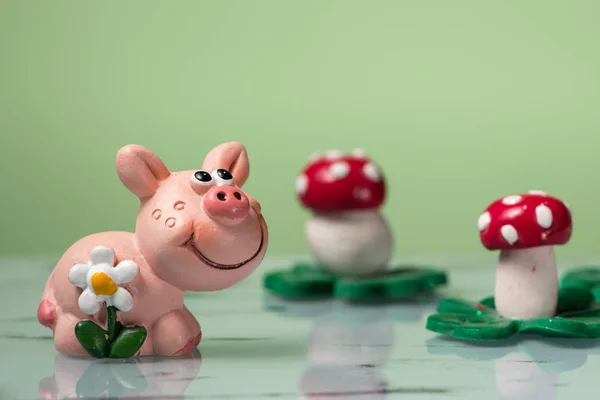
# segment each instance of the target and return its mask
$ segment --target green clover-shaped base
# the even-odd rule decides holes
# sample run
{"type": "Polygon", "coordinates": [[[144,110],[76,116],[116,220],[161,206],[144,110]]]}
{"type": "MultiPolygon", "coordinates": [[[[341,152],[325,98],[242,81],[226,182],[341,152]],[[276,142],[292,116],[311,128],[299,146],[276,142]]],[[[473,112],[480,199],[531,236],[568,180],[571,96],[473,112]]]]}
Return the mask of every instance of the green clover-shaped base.
{"type": "Polygon", "coordinates": [[[438,313],[430,316],[426,324],[427,329],[437,333],[465,340],[502,340],[507,339],[519,332],[539,335],[549,337],[574,338],[600,338],[600,304],[596,303],[593,292],[582,284],[565,285],[560,289],[556,316],[551,318],[543,318],[532,320],[515,320],[504,318],[495,311],[493,298],[487,298],[476,304],[457,299],[446,299],[441,301],[437,309],[438,313]]]}
{"type": "Polygon", "coordinates": [[[310,299],[334,297],[349,300],[378,300],[401,299],[429,291],[448,282],[445,272],[429,268],[413,267],[399,267],[386,272],[366,277],[344,277],[335,275],[321,268],[302,264],[298,264],[289,270],[272,272],[265,275],[264,280],[264,287],[269,291],[278,296],[293,299],[310,299]]]}

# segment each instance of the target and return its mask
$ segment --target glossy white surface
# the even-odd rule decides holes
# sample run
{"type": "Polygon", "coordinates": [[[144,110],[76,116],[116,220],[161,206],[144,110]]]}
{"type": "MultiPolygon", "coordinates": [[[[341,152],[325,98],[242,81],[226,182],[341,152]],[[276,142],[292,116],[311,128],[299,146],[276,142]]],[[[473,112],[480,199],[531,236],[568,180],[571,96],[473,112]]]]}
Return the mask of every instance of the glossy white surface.
{"type": "MultiPolygon", "coordinates": [[[[3,306],[0,310],[0,399],[76,399],[79,392],[80,398],[209,399],[449,399],[476,400],[487,399],[552,400],[556,399],[595,398],[600,390],[598,346],[595,342],[542,340],[537,338],[522,338],[506,343],[475,346],[440,338],[424,329],[425,320],[435,306],[435,302],[422,300],[415,303],[383,306],[351,306],[333,302],[291,303],[265,296],[261,289],[261,268],[253,277],[228,291],[190,295],[186,304],[198,316],[205,335],[194,357],[168,360],[142,359],[136,364],[64,357],[57,354],[52,344],[50,331],[36,323],[36,311],[43,286],[52,266],[52,261],[0,260],[0,301],[3,306]]],[[[494,259],[480,262],[469,262],[451,274],[451,285],[444,294],[478,299],[492,293],[495,268],[494,259]]],[[[266,260],[262,271],[286,264],[286,259],[266,260]]]]}

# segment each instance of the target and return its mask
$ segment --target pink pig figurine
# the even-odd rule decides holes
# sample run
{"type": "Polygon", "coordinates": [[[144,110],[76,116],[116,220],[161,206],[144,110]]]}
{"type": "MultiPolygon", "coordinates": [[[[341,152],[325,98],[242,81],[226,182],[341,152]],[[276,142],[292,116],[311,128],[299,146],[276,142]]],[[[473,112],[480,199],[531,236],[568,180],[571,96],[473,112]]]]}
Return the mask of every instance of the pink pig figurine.
{"type": "MultiPolygon", "coordinates": [[[[250,275],[262,261],[268,245],[268,230],[258,202],[240,189],[249,177],[249,162],[245,147],[239,142],[229,142],[218,146],[209,152],[205,159],[201,170],[170,172],[157,155],[141,145],[127,145],[119,150],[116,157],[116,170],[121,181],[141,202],[134,233],[124,232],[106,232],[93,234],[78,241],[65,252],[47,281],[38,310],[38,321],[53,331],[55,348],[61,353],[69,355],[83,355],[87,353],[75,335],[75,327],[81,320],[90,320],[100,326],[107,326],[107,308],[103,306],[93,315],[86,315],[80,310],[82,289],[71,282],[70,272],[73,267],[88,263],[93,249],[104,248],[100,253],[115,259],[111,267],[119,264],[132,266],[131,281],[113,282],[104,274],[103,288],[113,285],[115,293],[117,284],[128,291],[122,297],[133,301],[127,304],[127,311],[120,314],[120,321],[124,326],[135,325],[146,327],[147,335],[138,355],[181,356],[191,353],[200,342],[201,334],[199,323],[183,303],[185,291],[215,291],[230,287],[250,275]],[[140,268],[137,275],[134,263],[140,268]]],[[[98,310],[94,303],[96,299],[92,298],[92,309],[98,310]]]]}

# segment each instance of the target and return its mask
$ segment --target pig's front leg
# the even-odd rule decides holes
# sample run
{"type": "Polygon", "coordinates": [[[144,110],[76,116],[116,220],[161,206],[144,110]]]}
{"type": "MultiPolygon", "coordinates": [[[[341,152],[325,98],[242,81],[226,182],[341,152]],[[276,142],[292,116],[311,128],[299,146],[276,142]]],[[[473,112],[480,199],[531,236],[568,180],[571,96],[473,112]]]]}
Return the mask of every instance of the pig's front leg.
{"type": "Polygon", "coordinates": [[[158,356],[183,356],[188,354],[198,346],[201,336],[199,327],[196,320],[184,306],[182,309],[169,312],[160,318],[153,326],[152,331],[154,354],[158,356]],[[195,329],[194,324],[190,320],[190,315],[196,323],[197,329],[195,329]]]}
{"type": "Polygon", "coordinates": [[[88,354],[79,342],[75,334],[75,326],[81,319],[75,315],[68,313],[62,313],[57,316],[54,332],[54,343],[57,351],[63,354],[74,356],[86,355],[88,354]]]}

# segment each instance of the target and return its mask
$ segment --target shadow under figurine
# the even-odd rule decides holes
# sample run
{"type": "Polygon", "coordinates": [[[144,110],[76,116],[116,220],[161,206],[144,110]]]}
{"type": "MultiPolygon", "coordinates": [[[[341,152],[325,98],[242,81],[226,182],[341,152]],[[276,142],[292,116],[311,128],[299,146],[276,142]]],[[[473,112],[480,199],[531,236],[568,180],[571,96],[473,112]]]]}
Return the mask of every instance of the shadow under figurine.
{"type": "Polygon", "coordinates": [[[553,246],[566,244],[572,235],[572,218],[570,209],[564,202],[541,191],[531,191],[525,194],[508,196],[492,202],[479,218],[478,226],[482,243],[489,250],[501,250],[497,270],[494,296],[477,303],[472,303],[458,299],[444,299],[438,306],[438,313],[427,318],[427,330],[465,340],[504,340],[520,332],[552,337],[589,338],[600,337],[600,308],[596,304],[593,290],[585,279],[587,271],[567,274],[560,289],[558,275],[553,246]]]}
{"type": "Polygon", "coordinates": [[[447,282],[446,274],[442,271],[414,266],[401,267],[389,270],[388,265],[393,253],[393,237],[386,220],[380,211],[386,195],[385,179],[379,168],[360,150],[355,150],[352,154],[346,155],[336,151],[327,152],[324,156],[315,155],[296,180],[296,192],[303,206],[313,212],[306,224],[305,229],[308,244],[319,265],[296,264],[290,270],[268,273],[264,279],[264,287],[275,295],[288,298],[306,299],[332,296],[349,300],[382,300],[404,298],[428,291],[447,282]]]}
{"type": "Polygon", "coordinates": [[[201,340],[201,329],[196,319],[184,305],[184,291],[214,291],[229,287],[245,278],[258,267],[267,249],[268,231],[258,202],[240,189],[249,177],[249,159],[242,143],[230,142],[218,146],[207,154],[201,170],[170,172],[158,156],[140,145],[128,145],[117,151],[116,164],[119,180],[141,200],[135,232],[108,232],[93,234],[78,241],[65,252],[47,281],[38,310],[38,321],[53,331],[55,348],[61,353],[72,355],[90,355],[97,358],[129,358],[137,355],[182,356],[191,353],[201,340]]]}

